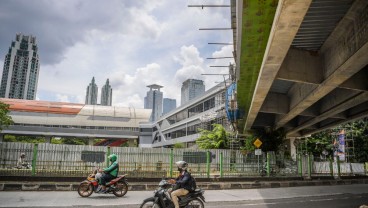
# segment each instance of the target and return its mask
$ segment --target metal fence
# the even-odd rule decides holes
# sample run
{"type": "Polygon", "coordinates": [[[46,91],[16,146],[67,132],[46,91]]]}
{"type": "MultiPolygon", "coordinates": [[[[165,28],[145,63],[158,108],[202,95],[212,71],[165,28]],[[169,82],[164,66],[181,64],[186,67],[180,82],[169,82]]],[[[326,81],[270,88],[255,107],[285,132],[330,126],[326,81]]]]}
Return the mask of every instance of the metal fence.
{"type": "MultiPolygon", "coordinates": [[[[82,177],[87,175],[93,171],[96,167],[105,167],[108,165],[107,156],[113,153],[118,156],[118,162],[120,166],[120,174],[127,174],[131,177],[144,178],[171,177],[175,177],[178,173],[175,167],[175,161],[184,160],[189,163],[189,171],[196,177],[210,178],[225,177],[270,176],[288,177],[289,176],[309,176],[313,174],[327,175],[331,175],[330,164],[314,162],[310,158],[303,156],[299,156],[297,161],[288,160],[283,157],[272,152],[255,155],[254,152],[250,153],[246,153],[238,150],[204,150],[182,149],[152,148],[114,147],[109,147],[78,145],[63,145],[43,143],[38,144],[1,142],[0,145],[0,176],[43,176],[82,177]],[[21,153],[26,153],[26,159],[31,165],[30,169],[16,167],[17,161],[21,153]]],[[[365,174],[364,166],[361,164],[350,164],[350,173],[360,173],[365,174]]],[[[339,169],[341,174],[347,173],[344,168],[344,165],[339,164],[333,172],[337,173],[339,169]]]]}

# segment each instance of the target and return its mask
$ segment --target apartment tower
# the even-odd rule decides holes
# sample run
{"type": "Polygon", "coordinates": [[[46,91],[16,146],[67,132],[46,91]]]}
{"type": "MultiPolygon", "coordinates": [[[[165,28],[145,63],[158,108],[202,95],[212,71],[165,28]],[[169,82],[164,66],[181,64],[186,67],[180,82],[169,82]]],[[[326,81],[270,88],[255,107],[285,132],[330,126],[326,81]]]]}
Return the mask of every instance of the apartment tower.
{"type": "Polygon", "coordinates": [[[97,105],[98,88],[95,82],[95,78],[93,77],[91,82],[88,86],[86,92],[87,90],[86,95],[85,104],[90,105],[97,105]]]}
{"type": "Polygon", "coordinates": [[[101,105],[106,106],[111,106],[112,104],[112,89],[109,83],[109,79],[108,78],[105,84],[102,88],[101,93],[101,105]]]}
{"type": "Polygon", "coordinates": [[[38,49],[36,38],[37,37],[24,35],[19,33],[16,36],[15,40],[11,42],[8,52],[5,57],[3,71],[0,88],[0,97],[7,98],[34,100],[36,97],[37,88],[39,73],[40,66],[39,62],[38,49]]]}
{"type": "Polygon", "coordinates": [[[184,82],[183,83],[181,89],[181,105],[182,105],[199,96],[205,93],[205,86],[203,81],[201,80],[193,79],[189,79],[184,82]]]}

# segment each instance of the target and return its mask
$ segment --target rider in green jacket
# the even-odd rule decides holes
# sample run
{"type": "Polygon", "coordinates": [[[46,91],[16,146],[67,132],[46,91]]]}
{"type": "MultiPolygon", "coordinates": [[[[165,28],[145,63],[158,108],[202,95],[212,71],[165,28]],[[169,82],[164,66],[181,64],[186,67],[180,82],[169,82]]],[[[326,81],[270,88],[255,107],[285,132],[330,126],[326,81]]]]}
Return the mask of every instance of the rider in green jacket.
{"type": "Polygon", "coordinates": [[[111,164],[109,167],[105,168],[102,170],[101,171],[105,172],[101,178],[101,182],[102,188],[101,192],[106,192],[106,183],[110,181],[118,176],[119,166],[117,160],[117,155],[113,154],[112,154],[108,157],[111,163],[111,164]]]}

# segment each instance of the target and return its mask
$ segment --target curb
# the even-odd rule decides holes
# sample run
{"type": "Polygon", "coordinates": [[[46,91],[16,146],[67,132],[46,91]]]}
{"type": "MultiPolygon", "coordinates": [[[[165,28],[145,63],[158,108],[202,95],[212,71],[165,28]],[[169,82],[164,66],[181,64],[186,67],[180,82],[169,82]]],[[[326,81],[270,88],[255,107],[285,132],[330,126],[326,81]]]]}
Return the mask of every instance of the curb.
{"type": "MultiPolygon", "coordinates": [[[[340,185],[363,184],[368,184],[368,179],[354,179],[350,180],[330,180],[302,181],[266,181],[244,182],[201,182],[197,183],[198,187],[205,190],[215,190],[238,189],[248,189],[271,188],[300,187],[303,186],[317,186],[340,185]]],[[[8,182],[0,183],[0,191],[75,191],[78,189],[79,183],[71,182],[73,183],[47,182],[34,182],[24,183],[8,182]]],[[[129,186],[129,191],[151,191],[157,189],[157,183],[130,183],[129,186]]]]}

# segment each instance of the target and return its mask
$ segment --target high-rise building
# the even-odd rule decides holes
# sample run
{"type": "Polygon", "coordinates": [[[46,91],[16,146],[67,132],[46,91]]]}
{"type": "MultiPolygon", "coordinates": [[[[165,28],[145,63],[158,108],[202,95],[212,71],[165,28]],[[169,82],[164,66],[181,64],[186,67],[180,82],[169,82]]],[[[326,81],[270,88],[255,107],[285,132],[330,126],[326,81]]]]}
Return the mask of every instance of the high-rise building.
{"type": "Polygon", "coordinates": [[[94,76],[90,84],[88,85],[86,95],[85,104],[92,105],[97,105],[98,88],[96,84],[95,85],[95,81],[94,76]]]}
{"type": "Polygon", "coordinates": [[[14,42],[13,40],[5,57],[0,89],[0,97],[7,98],[25,99],[30,100],[34,100],[36,96],[38,81],[40,65],[39,63],[38,48],[35,36],[28,36],[18,33],[14,42]]]}
{"type": "Polygon", "coordinates": [[[147,109],[152,109],[152,114],[150,120],[150,121],[154,121],[158,119],[162,114],[163,104],[163,93],[159,90],[164,86],[156,85],[158,84],[153,84],[148,86],[146,86],[150,88],[150,91],[147,92],[147,95],[144,99],[145,103],[144,104],[144,108],[147,109]]]}
{"type": "Polygon", "coordinates": [[[109,83],[109,79],[107,79],[106,84],[102,87],[101,94],[101,105],[106,106],[111,106],[112,104],[112,89],[109,83]]]}
{"type": "Polygon", "coordinates": [[[195,98],[196,97],[201,95],[204,94],[205,90],[205,86],[203,81],[201,80],[193,79],[189,79],[184,82],[183,83],[181,89],[181,105],[182,105],[195,98]]]}
{"type": "Polygon", "coordinates": [[[163,115],[167,113],[176,108],[176,99],[166,98],[164,98],[163,101],[163,115]]]}

